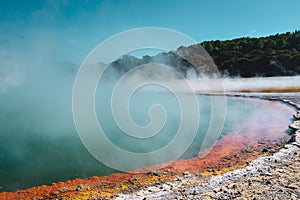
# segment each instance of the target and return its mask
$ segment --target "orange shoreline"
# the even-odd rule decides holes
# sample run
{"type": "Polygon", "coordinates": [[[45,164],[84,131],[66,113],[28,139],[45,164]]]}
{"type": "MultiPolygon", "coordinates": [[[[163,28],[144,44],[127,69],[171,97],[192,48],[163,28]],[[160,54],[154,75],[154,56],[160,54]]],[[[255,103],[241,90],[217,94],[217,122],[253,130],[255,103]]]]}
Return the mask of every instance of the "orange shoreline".
{"type": "Polygon", "coordinates": [[[280,88],[267,87],[263,88],[257,88],[233,89],[228,89],[224,88],[223,90],[209,90],[211,91],[205,90],[200,90],[202,89],[196,90],[196,93],[201,94],[208,94],[210,95],[215,94],[224,95],[227,93],[233,93],[237,94],[242,93],[295,93],[300,92],[300,87],[288,87],[280,88]]]}
{"type": "MultiPolygon", "coordinates": [[[[287,129],[287,125],[279,123],[268,127],[268,134],[264,134],[257,124],[254,124],[250,121],[242,124],[238,131],[222,136],[216,143],[212,150],[208,153],[206,157],[202,158],[197,157],[186,160],[178,160],[171,163],[162,170],[154,171],[161,165],[156,165],[144,168],[145,171],[152,171],[152,173],[124,173],[112,174],[108,176],[99,177],[95,176],[89,178],[69,180],[65,182],[60,182],[47,186],[43,185],[34,187],[24,190],[19,190],[15,192],[4,192],[0,193],[0,200],[13,199],[30,199],[39,198],[50,199],[59,197],[65,199],[69,198],[74,199],[78,198],[82,199],[86,199],[99,197],[108,198],[120,192],[134,189],[146,185],[151,185],[163,181],[172,179],[180,175],[184,172],[199,173],[204,177],[213,174],[218,174],[241,167],[245,166],[247,162],[256,158],[260,155],[274,151],[282,147],[281,144],[288,140],[289,136],[281,133],[287,129]],[[257,126],[257,129],[250,129],[254,131],[248,131],[249,127],[254,127],[257,126]]],[[[255,100],[262,102],[271,107],[274,106],[279,109],[285,109],[282,104],[282,107],[274,102],[255,100]]]]}
{"type": "Polygon", "coordinates": [[[287,87],[285,88],[267,88],[251,89],[246,89],[238,90],[238,92],[247,93],[259,92],[260,93],[285,93],[300,92],[300,88],[298,87],[287,87]]]}

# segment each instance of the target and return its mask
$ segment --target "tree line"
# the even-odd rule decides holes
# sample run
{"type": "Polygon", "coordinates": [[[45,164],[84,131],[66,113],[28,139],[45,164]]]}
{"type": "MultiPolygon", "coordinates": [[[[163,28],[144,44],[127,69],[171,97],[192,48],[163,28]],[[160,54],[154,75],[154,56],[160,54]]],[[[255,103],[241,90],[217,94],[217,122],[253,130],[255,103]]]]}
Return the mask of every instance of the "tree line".
{"type": "Polygon", "coordinates": [[[267,37],[253,38],[245,37],[231,40],[219,41],[221,40],[207,41],[187,47],[180,46],[176,51],[164,52],[154,56],[150,56],[146,55],[141,58],[137,58],[133,56],[127,55],[111,63],[111,66],[122,74],[126,73],[127,71],[136,66],[151,63],[158,63],[167,65],[175,68],[186,76],[189,74],[187,72],[194,68],[195,64],[200,67],[194,71],[202,73],[204,71],[209,71],[209,67],[212,58],[217,66],[221,76],[240,77],[253,77],[258,76],[262,77],[279,76],[291,76],[300,75],[300,31],[296,30],[297,31],[273,35],[267,37]],[[192,64],[178,54],[184,55],[191,58],[194,62],[192,64]],[[211,57],[211,58],[207,55],[202,51],[203,47],[211,57]],[[201,67],[202,66],[209,66],[205,68],[201,67]]]}
{"type": "Polygon", "coordinates": [[[215,41],[207,41],[200,43],[212,57],[219,69],[222,75],[227,75],[233,77],[238,76],[245,77],[264,76],[262,77],[279,76],[291,76],[300,74],[300,31],[296,30],[297,31],[273,35],[267,37],[253,38],[246,37],[237,39],[222,41],[217,40],[215,41]]]}

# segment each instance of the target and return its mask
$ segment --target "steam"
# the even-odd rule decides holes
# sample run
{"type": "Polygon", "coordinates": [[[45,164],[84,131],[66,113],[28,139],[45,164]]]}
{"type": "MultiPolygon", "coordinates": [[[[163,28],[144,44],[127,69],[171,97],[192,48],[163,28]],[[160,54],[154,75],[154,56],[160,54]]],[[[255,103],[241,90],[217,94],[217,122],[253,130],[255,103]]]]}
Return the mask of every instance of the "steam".
{"type": "Polygon", "coordinates": [[[244,78],[228,78],[222,79],[223,84],[226,90],[227,91],[231,92],[233,91],[237,91],[243,89],[250,89],[256,90],[254,89],[274,88],[274,89],[300,87],[300,76],[289,76],[287,77],[264,77],[244,78]]]}
{"type": "MultiPolygon", "coordinates": [[[[79,65],[74,62],[61,62],[52,48],[56,46],[55,40],[49,38],[42,43],[43,36],[37,34],[35,46],[27,49],[28,43],[20,38],[18,47],[23,45],[24,49],[19,49],[13,44],[7,46],[7,52],[1,51],[0,60],[0,105],[1,109],[0,116],[0,181],[1,191],[11,191],[32,186],[81,177],[86,177],[96,175],[106,175],[116,171],[101,164],[88,153],[81,142],[75,129],[72,112],[72,90],[77,70],[79,65]]],[[[176,98],[169,96],[169,91],[165,88],[154,86],[145,87],[133,96],[130,104],[132,117],[137,124],[144,125],[149,123],[147,111],[150,105],[161,104],[167,108],[168,118],[161,134],[157,137],[155,141],[149,140],[139,143],[136,139],[120,137],[121,132],[109,118],[111,111],[107,110],[110,106],[110,94],[118,80],[124,75],[123,71],[110,66],[101,82],[96,96],[97,104],[97,113],[101,123],[105,125],[109,138],[121,147],[134,152],[145,152],[152,151],[165,145],[172,139],[179,125],[180,115],[176,98]],[[160,90],[165,93],[150,93],[160,90]]],[[[136,71],[128,77],[127,85],[141,80],[158,81],[166,81],[177,80],[181,76],[171,73],[171,69],[164,71],[155,69],[151,67],[136,71]]],[[[199,149],[198,145],[193,144],[194,151],[189,153],[185,157],[196,156],[199,149]]],[[[104,66],[104,64],[96,64],[90,67],[92,74],[104,66]]],[[[201,105],[205,111],[205,106],[209,107],[210,102],[206,98],[201,105]]],[[[206,131],[208,121],[202,121],[201,127],[206,131]]],[[[167,64],[169,60],[159,60],[167,64]]],[[[151,158],[147,164],[154,163],[151,158]]],[[[193,120],[192,116],[184,120],[193,120]]],[[[198,136],[198,141],[201,141],[202,136],[198,136]]]]}
{"type": "MultiPolygon", "coordinates": [[[[116,171],[101,164],[89,154],[82,144],[75,129],[72,113],[72,89],[79,63],[73,60],[61,62],[63,56],[54,51],[59,45],[51,33],[43,34],[39,33],[31,36],[31,42],[26,41],[21,38],[17,39],[0,51],[0,139],[0,189],[4,191],[12,190],[74,178],[109,174],[116,171]]],[[[119,79],[134,66],[147,64],[126,55],[124,60],[119,60],[119,65],[112,64],[105,73],[104,78],[100,80],[96,96],[96,106],[97,116],[109,135],[109,139],[121,147],[133,152],[149,152],[166,145],[174,135],[179,126],[180,114],[176,98],[170,96],[170,91],[155,84],[140,88],[132,97],[129,104],[133,120],[141,126],[148,124],[150,120],[147,112],[152,105],[160,104],[165,107],[168,117],[161,134],[154,138],[140,142],[135,138],[128,138],[114,123],[110,108],[110,95],[119,79]],[[125,65],[129,67],[119,68],[125,65]]],[[[155,58],[144,57],[153,65],[157,62],[163,65],[174,66],[182,75],[171,73],[172,70],[159,70],[154,67],[141,68],[128,76],[124,86],[145,80],[154,82],[160,81],[165,85],[171,84],[177,92],[187,93],[182,76],[187,77],[191,86],[195,93],[207,91],[207,80],[212,86],[215,79],[202,80],[189,63],[184,62],[174,63],[173,57],[164,59],[162,55],[155,58]]],[[[226,79],[221,79],[227,91],[234,91],[244,88],[261,88],[269,85],[273,87],[281,87],[300,86],[299,77],[280,77],[282,78],[226,79]]],[[[211,106],[210,98],[198,97],[200,104],[201,116],[207,116],[202,118],[199,130],[204,132],[206,131],[209,122],[211,110],[207,109],[211,106]]],[[[186,158],[197,155],[203,136],[201,132],[193,142],[191,146],[192,151],[188,151],[182,156],[186,158]]],[[[91,75],[106,64],[90,65],[91,75]]],[[[193,115],[184,119],[188,121],[193,121],[193,115]]],[[[149,159],[148,165],[154,161],[149,159]]]]}
{"type": "MultiPolygon", "coordinates": [[[[76,173],[79,177],[82,172],[75,172],[79,169],[85,170],[78,157],[73,160],[73,164],[68,165],[65,159],[77,149],[78,156],[87,155],[85,150],[80,143],[77,137],[72,118],[72,109],[71,105],[72,91],[73,84],[78,66],[73,61],[67,62],[61,62],[54,50],[61,44],[47,32],[42,31],[37,33],[27,34],[23,33],[23,37],[9,36],[0,39],[6,40],[5,44],[0,46],[0,149],[0,191],[8,191],[45,183],[49,183],[68,178],[73,178],[76,173]],[[57,171],[57,176],[52,175],[49,171],[57,171]],[[48,171],[45,169],[41,166],[48,166],[48,171]],[[70,142],[62,142],[66,140],[70,142]]],[[[90,164],[87,163],[89,169],[90,164]]]]}
{"type": "MultiPolygon", "coordinates": [[[[268,89],[269,90],[274,90],[273,94],[274,93],[276,93],[276,90],[281,90],[282,92],[285,88],[288,92],[288,89],[295,89],[296,92],[300,92],[299,87],[300,89],[300,76],[289,76],[287,77],[264,77],[242,78],[221,78],[225,93],[243,92],[244,91],[250,92],[254,93],[254,92],[258,93],[268,89]]],[[[210,92],[215,93],[221,92],[217,90],[213,91],[215,90],[208,91],[205,82],[201,79],[191,79],[190,81],[189,79],[190,85],[195,89],[193,90],[197,93],[206,93],[210,92]]],[[[214,81],[212,80],[206,80],[209,81],[214,81]]]]}
{"type": "MultiPolygon", "coordinates": [[[[258,95],[269,93],[270,95],[278,93],[281,93],[281,96],[284,93],[289,93],[300,92],[300,76],[283,76],[281,77],[264,77],[242,78],[239,77],[235,78],[228,78],[224,77],[216,79],[198,77],[188,79],[189,84],[195,94],[221,94],[244,93],[250,93],[258,95]],[[222,87],[217,83],[222,82],[222,87]],[[207,87],[209,83],[210,87],[207,87]]],[[[170,84],[176,86],[176,91],[185,93],[189,91],[183,85],[181,80],[172,79],[167,81],[170,84]]],[[[193,77],[196,75],[193,73],[193,77]]]]}

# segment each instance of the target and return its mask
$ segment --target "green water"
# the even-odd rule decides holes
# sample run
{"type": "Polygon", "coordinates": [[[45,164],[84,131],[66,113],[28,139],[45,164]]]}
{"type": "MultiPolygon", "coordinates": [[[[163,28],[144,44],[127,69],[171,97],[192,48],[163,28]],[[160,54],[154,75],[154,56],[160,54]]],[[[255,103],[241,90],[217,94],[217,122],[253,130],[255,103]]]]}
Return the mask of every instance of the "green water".
{"type": "MultiPolygon", "coordinates": [[[[0,191],[13,191],[26,188],[37,185],[50,184],[53,182],[64,181],[70,179],[87,177],[95,175],[99,176],[106,175],[116,172],[116,171],[102,164],[89,154],[81,142],[75,128],[69,99],[60,100],[49,105],[49,100],[41,98],[37,99],[33,103],[31,98],[23,98],[21,102],[17,99],[11,100],[8,95],[5,101],[1,100],[0,125],[0,191]]],[[[135,138],[125,136],[113,121],[112,115],[109,111],[109,107],[104,104],[97,105],[97,113],[100,123],[108,134],[107,137],[116,145],[129,151],[136,152],[145,152],[154,150],[167,144],[174,136],[179,125],[180,119],[180,110],[176,110],[177,99],[168,94],[160,93],[144,93],[134,97],[130,104],[133,119],[137,124],[144,125],[150,122],[146,110],[154,103],[161,103],[169,113],[164,127],[158,135],[149,139],[141,141],[135,138]]],[[[261,111],[264,106],[256,102],[235,98],[227,98],[226,111],[226,119],[222,133],[225,134],[238,128],[240,123],[248,119],[252,115],[261,111]]],[[[189,158],[197,155],[201,145],[211,117],[211,104],[209,96],[197,96],[200,107],[200,119],[198,133],[189,149],[183,154],[182,158],[189,158]]],[[[278,110],[285,116],[290,116],[290,113],[278,110]]],[[[109,148],[106,153],[109,155],[109,148]]]]}

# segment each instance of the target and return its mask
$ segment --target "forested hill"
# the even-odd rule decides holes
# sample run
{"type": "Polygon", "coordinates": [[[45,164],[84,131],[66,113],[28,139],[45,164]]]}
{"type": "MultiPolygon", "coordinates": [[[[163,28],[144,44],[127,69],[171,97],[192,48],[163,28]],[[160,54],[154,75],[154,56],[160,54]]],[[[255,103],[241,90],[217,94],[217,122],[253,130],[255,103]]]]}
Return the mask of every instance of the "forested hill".
{"type": "MultiPolygon", "coordinates": [[[[189,74],[193,74],[193,70],[198,74],[204,73],[208,74],[216,72],[212,68],[212,59],[204,52],[202,46],[210,55],[217,66],[222,76],[241,77],[250,77],[261,76],[265,77],[274,76],[291,76],[300,75],[300,31],[296,31],[292,33],[288,32],[284,34],[278,34],[266,37],[256,38],[241,38],[232,40],[220,41],[208,41],[186,47],[181,46],[176,51],[164,52],[154,56],[149,56],[147,55],[142,58],[137,58],[133,56],[127,55],[111,63],[111,66],[121,74],[123,74],[135,66],[142,65],[148,63],[159,63],[171,66],[182,72],[188,78],[189,74]],[[184,57],[193,62],[192,64],[178,55],[184,55],[184,57]],[[199,67],[195,70],[194,66],[199,67]]],[[[158,76],[154,73],[150,74],[147,72],[146,76],[158,76]]]]}
{"type": "Polygon", "coordinates": [[[278,34],[266,37],[256,38],[241,38],[232,40],[220,41],[208,41],[201,43],[201,44],[213,58],[220,71],[223,75],[247,77],[260,76],[291,76],[300,74],[300,31],[296,31],[292,33],[288,32],[284,34],[278,34]]]}

